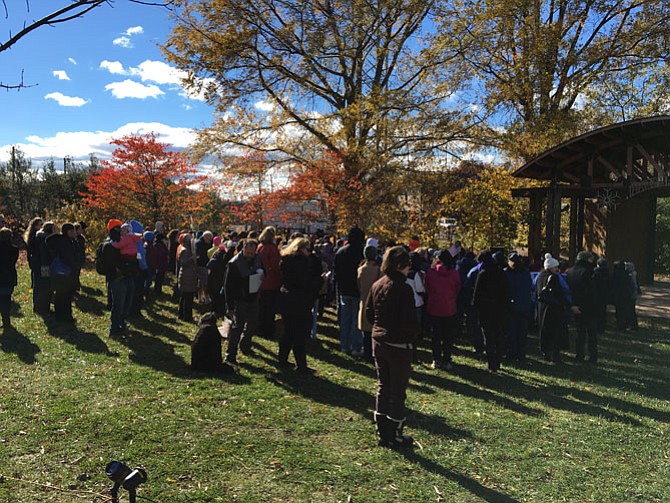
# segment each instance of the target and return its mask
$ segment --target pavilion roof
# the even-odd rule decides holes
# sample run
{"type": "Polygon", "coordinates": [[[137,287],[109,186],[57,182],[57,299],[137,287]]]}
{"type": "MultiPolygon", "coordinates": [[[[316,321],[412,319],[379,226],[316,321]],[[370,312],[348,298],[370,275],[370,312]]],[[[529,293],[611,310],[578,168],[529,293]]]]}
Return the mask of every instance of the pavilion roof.
{"type": "Polygon", "coordinates": [[[667,185],[670,178],[670,116],[665,115],[627,121],[600,128],[573,138],[539,155],[514,172],[512,176],[541,180],[554,180],[559,184],[574,187],[590,187],[639,184],[667,185]]]}

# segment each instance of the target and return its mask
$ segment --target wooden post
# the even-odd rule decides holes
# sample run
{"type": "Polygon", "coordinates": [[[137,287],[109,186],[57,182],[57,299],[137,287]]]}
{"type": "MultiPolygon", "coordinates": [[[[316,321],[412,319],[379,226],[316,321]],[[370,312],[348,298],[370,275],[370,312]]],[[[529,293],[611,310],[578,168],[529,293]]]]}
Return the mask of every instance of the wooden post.
{"type": "Polygon", "coordinates": [[[542,211],[544,196],[544,194],[536,191],[531,191],[529,198],[529,224],[528,247],[528,257],[532,260],[542,253],[542,211]]]}

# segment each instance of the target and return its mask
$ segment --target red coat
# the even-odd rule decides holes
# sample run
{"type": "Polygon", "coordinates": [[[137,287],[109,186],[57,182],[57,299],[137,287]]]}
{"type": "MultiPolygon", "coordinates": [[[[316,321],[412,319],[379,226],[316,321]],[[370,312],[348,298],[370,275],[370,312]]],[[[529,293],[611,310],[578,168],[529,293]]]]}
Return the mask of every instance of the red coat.
{"type": "Polygon", "coordinates": [[[428,315],[439,317],[449,317],[457,314],[457,298],[461,288],[461,282],[459,273],[455,270],[446,267],[440,263],[434,269],[430,269],[427,273],[425,283],[425,287],[427,298],[426,311],[428,315]]]}
{"type": "Polygon", "coordinates": [[[258,247],[257,252],[261,259],[265,275],[260,287],[260,291],[269,290],[279,290],[281,286],[280,263],[280,254],[276,245],[272,243],[266,245],[262,243],[258,247]]]}

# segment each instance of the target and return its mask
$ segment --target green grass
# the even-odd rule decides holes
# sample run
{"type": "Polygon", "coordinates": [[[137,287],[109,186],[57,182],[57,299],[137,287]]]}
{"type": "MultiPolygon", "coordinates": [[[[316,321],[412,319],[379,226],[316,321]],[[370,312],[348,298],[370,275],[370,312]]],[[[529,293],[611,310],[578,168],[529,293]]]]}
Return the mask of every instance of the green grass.
{"type": "Polygon", "coordinates": [[[31,312],[28,274],[21,268],[14,323],[18,332],[0,335],[0,485],[0,501],[23,502],[107,501],[105,464],[114,459],[145,467],[149,477],[137,494],[155,502],[375,501],[461,502],[478,501],[586,502],[670,501],[670,404],[670,345],[668,320],[643,320],[639,332],[623,334],[607,332],[600,345],[602,355],[598,369],[575,363],[569,354],[564,364],[557,366],[538,360],[534,352],[529,368],[505,367],[499,375],[491,375],[460,345],[453,374],[428,369],[429,352],[422,348],[408,392],[409,430],[420,443],[412,452],[400,453],[376,447],[372,414],[375,380],[373,368],[339,353],[332,311],[320,326],[321,344],[310,348],[309,361],[318,373],[308,378],[274,368],[275,342],[258,340],[256,357],[240,357],[240,375],[212,378],[191,372],[186,365],[195,326],[175,321],[176,306],[166,299],[156,303],[122,341],[107,338],[109,314],[104,310],[103,282],[93,271],[85,271],[82,279],[86,292],[75,311],[77,328],[48,327],[31,312]],[[73,492],[44,488],[32,483],[48,485],[73,492]]]}

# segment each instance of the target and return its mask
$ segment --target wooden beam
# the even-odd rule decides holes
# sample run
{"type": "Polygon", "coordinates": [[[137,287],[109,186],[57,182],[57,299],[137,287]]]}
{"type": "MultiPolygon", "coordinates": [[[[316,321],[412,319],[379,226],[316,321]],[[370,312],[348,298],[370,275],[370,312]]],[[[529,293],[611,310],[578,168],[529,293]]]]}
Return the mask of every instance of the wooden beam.
{"type": "Polygon", "coordinates": [[[621,172],[622,171],[617,168],[605,158],[601,155],[597,155],[597,160],[603,165],[611,172],[615,174],[619,177],[621,177],[621,172]]]}
{"type": "Polygon", "coordinates": [[[657,176],[660,176],[663,170],[661,168],[658,164],[653,158],[640,143],[636,143],[636,148],[642,155],[647,162],[653,167],[657,176]]]}
{"type": "Polygon", "coordinates": [[[627,151],[626,170],[628,178],[628,179],[632,181],[633,173],[633,145],[628,144],[630,145],[627,146],[627,151]]]}

